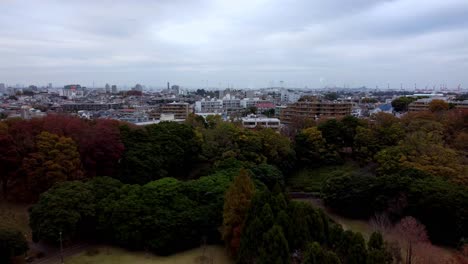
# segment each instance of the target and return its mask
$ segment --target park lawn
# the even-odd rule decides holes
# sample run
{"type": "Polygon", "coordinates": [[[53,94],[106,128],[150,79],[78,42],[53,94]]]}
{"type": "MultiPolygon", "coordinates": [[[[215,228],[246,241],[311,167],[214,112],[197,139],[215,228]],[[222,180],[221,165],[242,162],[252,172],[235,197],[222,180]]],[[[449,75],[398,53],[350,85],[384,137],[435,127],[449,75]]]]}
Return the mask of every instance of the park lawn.
{"type": "Polygon", "coordinates": [[[89,254],[89,250],[65,259],[65,263],[70,264],[112,264],[116,263],[123,264],[198,264],[232,264],[234,263],[229,257],[223,247],[219,246],[206,246],[206,249],[198,248],[163,257],[143,252],[133,252],[118,248],[112,247],[99,247],[96,255],[89,254]],[[202,261],[203,258],[206,261],[202,261]]]}
{"type": "Polygon", "coordinates": [[[287,179],[287,184],[289,191],[296,192],[310,192],[319,194],[323,183],[329,178],[347,175],[351,175],[361,170],[358,165],[352,162],[347,162],[342,165],[325,166],[317,168],[305,168],[301,169],[295,173],[287,179]]]}

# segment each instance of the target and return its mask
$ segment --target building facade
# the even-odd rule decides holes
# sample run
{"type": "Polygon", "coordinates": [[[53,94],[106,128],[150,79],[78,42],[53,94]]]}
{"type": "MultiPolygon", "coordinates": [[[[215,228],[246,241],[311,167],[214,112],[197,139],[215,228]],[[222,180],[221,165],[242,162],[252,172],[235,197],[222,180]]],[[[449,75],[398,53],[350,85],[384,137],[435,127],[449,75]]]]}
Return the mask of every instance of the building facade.
{"type": "Polygon", "coordinates": [[[242,118],[242,123],[243,127],[251,129],[258,128],[269,128],[277,130],[280,128],[280,120],[277,118],[265,118],[253,116],[247,116],[249,117],[242,118]]]}
{"type": "Polygon", "coordinates": [[[207,101],[201,100],[203,101],[199,101],[195,102],[195,112],[198,113],[222,113],[223,111],[223,101],[221,100],[213,100],[207,101]]]}
{"type": "Polygon", "coordinates": [[[161,106],[160,111],[161,109],[161,115],[166,114],[174,114],[174,118],[180,120],[186,120],[190,112],[189,109],[189,105],[188,103],[180,102],[173,102],[171,103],[165,104],[161,106]]]}
{"type": "Polygon", "coordinates": [[[281,122],[287,124],[291,122],[296,119],[312,119],[316,120],[322,118],[333,118],[346,116],[351,114],[352,104],[351,102],[336,102],[320,100],[317,99],[312,101],[301,101],[291,104],[287,105],[287,107],[281,109],[281,111],[279,115],[281,122]]]}

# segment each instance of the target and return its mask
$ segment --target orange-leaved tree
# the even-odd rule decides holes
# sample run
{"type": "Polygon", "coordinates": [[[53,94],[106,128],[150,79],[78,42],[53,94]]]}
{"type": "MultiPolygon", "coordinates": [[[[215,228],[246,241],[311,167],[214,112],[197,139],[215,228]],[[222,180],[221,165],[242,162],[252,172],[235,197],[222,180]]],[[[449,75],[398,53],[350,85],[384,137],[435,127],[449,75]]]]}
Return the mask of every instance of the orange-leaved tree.
{"type": "Polygon", "coordinates": [[[241,169],[238,175],[231,184],[226,193],[223,212],[223,223],[221,230],[222,237],[225,242],[227,247],[233,256],[236,256],[239,248],[241,235],[245,218],[250,207],[251,201],[255,192],[255,187],[251,179],[248,171],[244,169],[241,169]]]}

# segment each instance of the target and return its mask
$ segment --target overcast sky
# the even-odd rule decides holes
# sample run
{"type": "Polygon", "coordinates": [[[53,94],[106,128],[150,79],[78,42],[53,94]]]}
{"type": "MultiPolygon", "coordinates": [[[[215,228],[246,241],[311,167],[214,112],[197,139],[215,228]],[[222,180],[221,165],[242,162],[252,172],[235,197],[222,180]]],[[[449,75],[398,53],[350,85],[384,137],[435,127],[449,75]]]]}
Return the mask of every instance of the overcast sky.
{"type": "Polygon", "coordinates": [[[69,83],[102,86],[106,83],[130,86],[139,83],[150,86],[164,86],[167,81],[187,87],[230,85],[239,88],[257,88],[278,84],[282,81],[288,87],[322,87],[326,85],[379,87],[386,88],[388,83],[396,89],[402,83],[407,87],[446,84],[450,87],[468,87],[468,0],[228,0],[224,1],[156,0],[0,0],[0,82],[44,85],[50,82],[57,86],[69,83]]]}

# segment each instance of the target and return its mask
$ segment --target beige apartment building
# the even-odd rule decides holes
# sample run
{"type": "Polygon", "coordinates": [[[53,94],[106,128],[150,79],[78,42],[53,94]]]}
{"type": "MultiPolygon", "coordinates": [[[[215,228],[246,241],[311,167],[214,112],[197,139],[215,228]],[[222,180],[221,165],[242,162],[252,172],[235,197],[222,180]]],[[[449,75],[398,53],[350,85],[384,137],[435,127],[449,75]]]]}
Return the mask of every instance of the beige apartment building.
{"type": "Polygon", "coordinates": [[[455,108],[460,109],[468,109],[468,100],[460,101],[451,101],[447,100],[444,98],[424,98],[416,100],[408,105],[408,111],[411,112],[429,111],[429,106],[432,100],[436,99],[441,100],[443,100],[450,104],[455,108]]]}
{"type": "Polygon", "coordinates": [[[165,104],[161,106],[160,110],[161,114],[174,114],[174,118],[177,120],[185,120],[188,116],[190,112],[188,103],[180,102],[173,102],[171,103],[165,104]]]}
{"type": "Polygon", "coordinates": [[[351,114],[352,106],[352,102],[338,102],[315,99],[310,101],[301,101],[291,104],[287,105],[287,107],[281,110],[280,117],[281,122],[287,124],[291,122],[296,119],[303,119],[307,118],[316,120],[322,118],[333,118],[346,116],[351,114]]]}

